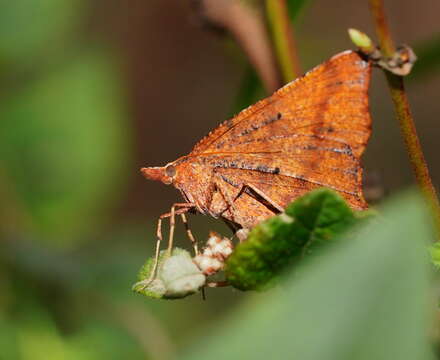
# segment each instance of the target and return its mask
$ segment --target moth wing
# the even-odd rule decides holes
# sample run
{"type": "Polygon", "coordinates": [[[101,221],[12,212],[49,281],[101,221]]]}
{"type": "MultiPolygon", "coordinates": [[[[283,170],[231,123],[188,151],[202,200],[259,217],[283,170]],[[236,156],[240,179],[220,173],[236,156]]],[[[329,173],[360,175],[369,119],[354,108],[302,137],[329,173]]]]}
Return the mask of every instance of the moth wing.
{"type": "Polygon", "coordinates": [[[358,158],[362,154],[371,132],[371,120],[369,112],[368,91],[371,72],[371,65],[362,59],[356,52],[346,51],[335,56],[313,69],[302,77],[295,80],[281,88],[271,96],[242,111],[235,117],[224,122],[196,145],[191,154],[234,152],[247,151],[251,148],[256,151],[259,147],[266,148],[272,139],[294,140],[299,136],[318,139],[329,139],[349,146],[353,154],[358,158]]]}
{"type": "MultiPolygon", "coordinates": [[[[235,205],[232,209],[236,218],[249,217],[246,221],[249,222],[253,218],[261,220],[278,212],[275,209],[279,207],[284,208],[292,201],[303,194],[321,186],[307,181],[281,175],[273,176],[273,174],[263,173],[256,177],[254,171],[250,170],[228,169],[217,169],[217,188],[221,191],[227,202],[231,203],[231,200],[235,200],[235,205]],[[241,214],[241,209],[246,209],[245,214],[241,214]],[[237,196],[241,190],[241,196],[237,196]]],[[[359,210],[366,208],[367,206],[361,194],[357,193],[340,192],[341,196],[345,198],[352,208],[359,210]]]]}
{"type": "Polygon", "coordinates": [[[371,120],[369,112],[368,90],[371,72],[371,65],[354,52],[348,51],[337,55],[312,70],[304,76],[290,83],[268,98],[263,100],[243,111],[231,120],[225,122],[198,143],[190,155],[197,158],[206,165],[219,171],[232,183],[239,184],[253,184],[283,206],[287,205],[291,200],[314,187],[325,186],[340,192],[350,203],[353,208],[360,209],[367,206],[362,194],[362,171],[360,160],[371,132],[371,120]]]}
{"type": "Polygon", "coordinates": [[[300,135],[296,137],[294,141],[286,141],[282,138],[274,139],[269,143],[261,144],[252,151],[234,152],[219,154],[203,154],[198,156],[198,160],[210,166],[224,182],[228,182],[238,188],[243,184],[255,184],[283,207],[296,197],[313,188],[320,187],[327,187],[339,192],[349,201],[353,208],[360,209],[367,206],[362,194],[362,169],[359,158],[355,156],[349,146],[337,141],[300,135]]]}

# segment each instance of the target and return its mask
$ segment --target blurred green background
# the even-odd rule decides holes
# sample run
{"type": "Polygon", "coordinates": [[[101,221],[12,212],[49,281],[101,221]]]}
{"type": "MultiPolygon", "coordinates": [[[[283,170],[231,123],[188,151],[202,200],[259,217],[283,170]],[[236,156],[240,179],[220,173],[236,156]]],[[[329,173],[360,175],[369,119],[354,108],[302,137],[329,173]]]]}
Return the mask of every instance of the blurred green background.
{"type": "MultiPolygon", "coordinates": [[[[247,295],[231,289],[207,290],[207,302],[196,296],[179,301],[153,301],[132,293],[131,286],[142,263],[153,251],[156,218],[181,198],[175,190],[162,184],[145,181],[139,174],[139,167],[162,165],[190,151],[195,142],[235,111],[247,66],[240,49],[225,37],[199,26],[189,1],[135,0],[128,2],[120,0],[2,0],[0,7],[0,359],[166,359],[193,343],[247,295]]],[[[439,1],[390,0],[386,3],[395,40],[413,45],[420,59],[407,83],[412,108],[434,183],[440,186],[439,139],[440,48],[439,1]]],[[[298,19],[296,33],[302,67],[307,70],[340,51],[352,47],[346,33],[349,26],[374,34],[366,1],[316,0],[309,3],[298,19]]],[[[372,198],[382,198],[413,182],[412,176],[382,74],[375,70],[371,92],[371,108],[374,124],[373,136],[365,157],[367,191],[371,190],[372,198]]],[[[200,216],[189,218],[199,240],[206,239],[209,228],[229,234],[220,222],[200,216]]],[[[186,244],[181,227],[176,234],[181,244],[186,244]]]]}

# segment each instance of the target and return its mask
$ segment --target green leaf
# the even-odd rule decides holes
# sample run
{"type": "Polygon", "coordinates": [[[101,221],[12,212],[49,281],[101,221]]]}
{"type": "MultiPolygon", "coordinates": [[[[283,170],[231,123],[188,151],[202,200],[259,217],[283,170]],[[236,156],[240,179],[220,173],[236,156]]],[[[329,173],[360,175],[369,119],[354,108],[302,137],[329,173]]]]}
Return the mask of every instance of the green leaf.
{"type": "Polygon", "coordinates": [[[115,201],[124,171],[128,165],[127,156],[127,134],[130,130],[126,124],[115,68],[109,60],[110,53],[95,51],[77,55],[76,60],[64,65],[45,77],[3,100],[0,105],[0,174],[5,174],[5,178],[0,180],[13,184],[14,196],[28,221],[15,228],[30,231],[53,243],[67,244],[93,230],[91,226],[98,226],[104,213],[102,209],[108,207],[115,201]]]}
{"type": "Polygon", "coordinates": [[[265,360],[269,358],[312,360],[340,360],[367,359],[382,360],[397,359],[402,360],[431,359],[428,342],[429,312],[428,260],[425,248],[426,244],[431,238],[431,230],[427,223],[429,217],[420,199],[415,196],[404,196],[387,207],[383,213],[386,221],[371,223],[363,229],[350,241],[341,241],[322,256],[305,263],[300,270],[288,277],[282,289],[257,297],[252,297],[230,316],[226,322],[219,324],[209,337],[198,341],[193,352],[182,358],[194,360],[213,358],[249,360],[265,360]]]}
{"type": "MultiPolygon", "coordinates": [[[[142,348],[132,333],[123,328],[117,321],[109,321],[105,322],[93,320],[94,316],[90,316],[91,320],[81,326],[81,331],[77,331],[65,338],[68,351],[67,357],[56,359],[71,360],[106,360],[121,359],[140,360],[151,359],[145,355],[145,348],[142,348]]],[[[121,304],[115,311],[122,311],[123,307],[121,304]]],[[[129,323],[132,320],[127,320],[127,315],[125,321],[129,323]]]]}
{"type": "Polygon", "coordinates": [[[271,286],[279,274],[283,272],[287,267],[307,254],[313,253],[318,248],[330,242],[355,223],[356,219],[352,211],[341,197],[333,191],[323,188],[311,192],[297,199],[286,208],[285,213],[271,218],[253,228],[245,242],[239,244],[227,261],[225,271],[226,277],[233,287],[243,290],[257,290],[271,286]]]}
{"type": "Polygon", "coordinates": [[[79,23],[84,4],[83,1],[75,0],[15,0],[13,1],[2,1],[0,15],[0,58],[2,63],[6,63],[14,66],[18,63],[30,63],[34,62],[37,55],[41,61],[41,55],[45,54],[46,58],[54,56],[58,56],[57,52],[60,48],[64,47],[68,39],[73,37],[75,26],[79,23]]]}
{"type": "Polygon", "coordinates": [[[9,314],[9,323],[4,323],[5,328],[2,329],[0,324],[1,335],[0,338],[7,334],[7,338],[10,342],[6,347],[1,349],[0,359],[21,359],[25,360],[36,359],[46,359],[50,360],[65,359],[67,354],[67,349],[66,344],[57,330],[56,325],[46,311],[33,302],[34,299],[25,299],[28,301],[27,306],[23,307],[18,306],[19,311],[15,315],[9,314]],[[11,357],[15,352],[18,357],[11,357]]]}
{"type": "MultiPolygon", "coordinates": [[[[127,357],[132,360],[139,359],[145,359],[145,354],[132,334],[114,320],[115,314],[110,315],[103,310],[103,316],[107,321],[96,320],[97,314],[100,310],[89,303],[93,297],[89,297],[88,309],[93,309],[88,315],[87,320],[83,322],[82,315],[76,317],[75,322],[82,324],[74,331],[70,331],[67,335],[58,329],[53,320],[53,314],[36,304],[19,307],[17,314],[10,314],[8,321],[3,321],[0,315],[0,344],[1,348],[0,355],[1,360],[17,359],[24,360],[44,359],[49,360],[85,360],[122,359],[127,357]],[[96,346],[99,344],[105,344],[105,346],[96,346]]],[[[124,306],[120,306],[116,309],[119,311],[124,306]]],[[[73,309],[69,308],[70,314],[73,309]]]]}

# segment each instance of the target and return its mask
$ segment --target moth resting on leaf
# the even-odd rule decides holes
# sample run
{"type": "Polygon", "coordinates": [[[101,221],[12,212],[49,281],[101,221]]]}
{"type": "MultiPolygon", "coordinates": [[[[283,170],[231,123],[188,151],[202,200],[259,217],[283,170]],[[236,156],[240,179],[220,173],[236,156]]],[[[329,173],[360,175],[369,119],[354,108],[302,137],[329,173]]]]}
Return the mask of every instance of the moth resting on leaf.
{"type": "MultiPolygon", "coordinates": [[[[371,74],[371,64],[354,51],[345,51],[337,55],[281,88],[271,96],[256,103],[220,125],[197,143],[191,152],[162,167],[148,167],[140,169],[147,179],[155,180],[177,187],[186,202],[174,204],[170,212],[160,217],[158,227],[158,243],[162,239],[161,222],[162,218],[171,217],[169,250],[171,250],[175,215],[180,214],[186,226],[185,212],[191,211],[222,219],[234,229],[247,229],[280,212],[294,199],[315,188],[326,187],[334,190],[341,194],[353,209],[359,210],[367,208],[362,192],[362,171],[360,159],[371,133],[368,92],[371,74]]],[[[195,244],[193,236],[187,227],[191,241],[195,244]]]]}

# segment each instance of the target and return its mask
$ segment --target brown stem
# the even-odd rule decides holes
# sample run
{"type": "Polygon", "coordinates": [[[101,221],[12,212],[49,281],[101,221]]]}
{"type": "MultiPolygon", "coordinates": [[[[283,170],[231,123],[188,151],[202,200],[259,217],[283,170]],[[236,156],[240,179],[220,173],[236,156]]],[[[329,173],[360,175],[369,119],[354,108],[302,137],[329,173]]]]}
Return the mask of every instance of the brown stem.
{"type": "MultiPolygon", "coordinates": [[[[403,78],[386,71],[385,72],[396,113],[409,157],[417,182],[421,190],[431,207],[434,217],[438,239],[440,239],[440,206],[438,198],[430,176],[428,168],[418,136],[413,118],[411,113],[408,99],[405,91],[403,78]]],[[[383,0],[369,0],[371,9],[375,23],[376,31],[382,52],[385,57],[391,57],[395,51],[395,46],[390,33],[384,10],[383,0]]]]}
{"type": "Polygon", "coordinates": [[[378,36],[380,46],[382,52],[385,57],[391,57],[395,52],[395,47],[394,43],[392,39],[387,20],[385,14],[383,2],[382,0],[370,0],[370,6],[373,16],[375,23],[377,36],[378,36]]]}
{"type": "Polygon", "coordinates": [[[289,17],[286,0],[266,0],[266,5],[268,18],[278,59],[283,76],[284,81],[288,82],[298,77],[301,73],[296,47],[292,22],[289,17]]]}

